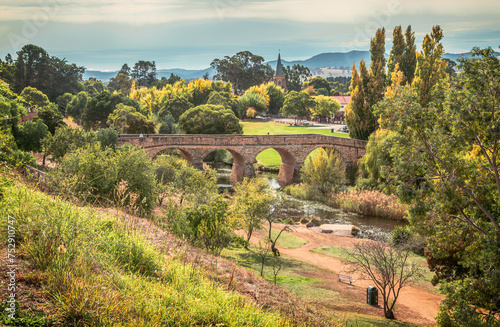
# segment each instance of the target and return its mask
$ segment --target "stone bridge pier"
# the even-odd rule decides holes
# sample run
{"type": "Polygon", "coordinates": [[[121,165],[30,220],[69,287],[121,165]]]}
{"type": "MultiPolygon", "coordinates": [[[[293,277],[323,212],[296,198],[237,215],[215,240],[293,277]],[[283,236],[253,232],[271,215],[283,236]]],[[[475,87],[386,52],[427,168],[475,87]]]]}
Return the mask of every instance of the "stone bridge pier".
{"type": "Polygon", "coordinates": [[[270,148],[274,149],[280,154],[282,161],[278,177],[279,184],[286,185],[300,181],[300,170],[307,156],[314,150],[318,148],[333,148],[338,151],[346,164],[353,163],[365,153],[366,141],[356,140],[315,134],[297,135],[160,135],[156,134],[143,136],[137,135],[120,135],[118,146],[128,143],[143,147],[152,159],[160,152],[166,149],[178,149],[195,168],[203,169],[203,161],[208,154],[219,149],[226,149],[232,154],[234,161],[230,178],[231,182],[241,181],[245,177],[251,178],[255,177],[254,164],[259,153],[270,148]]]}

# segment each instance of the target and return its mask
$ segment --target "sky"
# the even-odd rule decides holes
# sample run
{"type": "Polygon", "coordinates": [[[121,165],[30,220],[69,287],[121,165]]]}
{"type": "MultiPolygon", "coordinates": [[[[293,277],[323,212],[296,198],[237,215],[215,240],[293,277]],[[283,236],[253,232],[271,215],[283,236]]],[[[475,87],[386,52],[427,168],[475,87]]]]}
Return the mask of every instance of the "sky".
{"type": "Polygon", "coordinates": [[[500,0],[422,0],[418,1],[410,0],[255,0],[251,1],[239,0],[0,0],[0,59],[9,53],[15,58],[17,52],[26,44],[34,44],[43,48],[50,54],[91,70],[118,70],[125,62],[131,66],[139,60],[155,61],[158,69],[176,68],[193,69],[203,69],[209,67],[213,59],[231,55],[246,50],[263,57],[267,61],[276,60],[279,51],[286,61],[305,59],[324,52],[344,52],[352,50],[369,50],[369,43],[378,28],[386,27],[386,51],[390,52],[393,27],[400,25],[405,29],[410,24],[415,34],[418,47],[426,34],[430,33],[433,25],[440,25],[444,32],[443,44],[446,52],[461,53],[470,51],[474,46],[485,47],[489,46],[497,50],[500,45],[500,0]]]}

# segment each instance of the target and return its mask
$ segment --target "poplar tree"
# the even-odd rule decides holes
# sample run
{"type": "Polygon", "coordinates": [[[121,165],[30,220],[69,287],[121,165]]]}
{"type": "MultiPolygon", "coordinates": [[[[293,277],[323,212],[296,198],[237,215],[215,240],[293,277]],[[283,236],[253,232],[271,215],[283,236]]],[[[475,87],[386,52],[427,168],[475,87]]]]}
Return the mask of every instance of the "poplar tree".
{"type": "MultiPolygon", "coordinates": [[[[386,64],[385,55],[385,28],[377,29],[375,37],[371,41],[370,51],[371,55],[370,73],[368,83],[369,87],[365,95],[371,111],[376,103],[383,99],[384,93],[386,76],[385,69],[386,64]]],[[[363,75],[361,70],[361,77],[364,81],[363,75]]]]}
{"type": "Polygon", "coordinates": [[[351,100],[346,110],[346,122],[349,127],[349,131],[350,137],[356,139],[367,140],[371,133],[376,130],[377,122],[372,110],[366,100],[366,93],[369,89],[370,74],[366,68],[364,60],[361,60],[360,65],[360,69],[361,77],[358,73],[354,63],[353,66],[351,84],[350,88],[351,94],[351,100]]]}
{"type": "Polygon", "coordinates": [[[444,52],[444,48],[441,42],[443,37],[443,33],[439,25],[433,27],[431,35],[427,34],[424,39],[422,47],[422,52],[417,54],[417,65],[415,73],[415,77],[413,84],[416,88],[420,105],[423,107],[427,106],[431,99],[431,91],[433,87],[438,81],[446,76],[445,67],[446,69],[446,62],[442,59],[442,55],[444,52]]]}
{"type": "Polygon", "coordinates": [[[412,32],[411,25],[409,25],[406,30],[405,35],[405,42],[406,44],[402,64],[400,65],[405,77],[405,81],[410,85],[412,84],[415,74],[416,64],[416,52],[415,39],[414,32],[412,32]]]}
{"type": "Polygon", "coordinates": [[[404,36],[402,32],[401,26],[394,27],[393,36],[393,44],[392,49],[389,56],[387,67],[388,70],[387,73],[386,85],[388,86],[392,84],[392,74],[395,70],[396,65],[399,64],[400,68],[401,68],[404,59],[406,48],[406,44],[404,36]]]}

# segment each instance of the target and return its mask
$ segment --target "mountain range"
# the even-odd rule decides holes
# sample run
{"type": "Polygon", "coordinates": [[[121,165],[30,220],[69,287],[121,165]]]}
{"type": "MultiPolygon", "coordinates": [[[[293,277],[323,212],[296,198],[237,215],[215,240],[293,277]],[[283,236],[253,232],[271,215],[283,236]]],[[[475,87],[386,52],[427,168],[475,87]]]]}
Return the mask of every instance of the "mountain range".
{"type": "MultiPolygon", "coordinates": [[[[369,51],[351,51],[347,52],[322,53],[305,60],[288,61],[282,58],[282,64],[285,66],[291,66],[298,64],[308,67],[314,76],[320,76],[324,78],[338,76],[350,76],[353,63],[357,66],[362,59],[365,60],[367,66],[369,66],[371,61],[369,51]]],[[[207,72],[211,78],[214,73],[214,68],[208,68],[201,70],[190,70],[178,68],[172,69],[161,69],[157,70],[158,78],[166,77],[167,79],[172,74],[177,75],[186,80],[202,78],[207,72]]],[[[84,80],[93,77],[100,80],[104,83],[108,83],[111,78],[116,76],[119,71],[109,71],[87,70],[83,76],[84,80]]],[[[468,56],[468,53],[453,54],[451,53],[445,53],[442,57],[455,61],[462,56],[468,56]]],[[[267,62],[274,70],[276,66],[277,60],[267,62]]]]}

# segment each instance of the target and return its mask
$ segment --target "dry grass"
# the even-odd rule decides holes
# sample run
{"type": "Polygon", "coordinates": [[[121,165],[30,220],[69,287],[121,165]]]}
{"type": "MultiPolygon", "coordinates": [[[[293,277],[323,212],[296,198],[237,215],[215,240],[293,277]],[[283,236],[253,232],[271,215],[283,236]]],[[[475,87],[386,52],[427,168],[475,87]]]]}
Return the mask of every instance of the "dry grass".
{"type": "Polygon", "coordinates": [[[333,195],[331,200],[333,205],[340,207],[343,211],[359,213],[360,214],[398,220],[406,220],[407,206],[400,204],[395,195],[387,195],[378,191],[370,191],[366,190],[362,191],[350,190],[349,191],[340,193],[333,195]]]}

